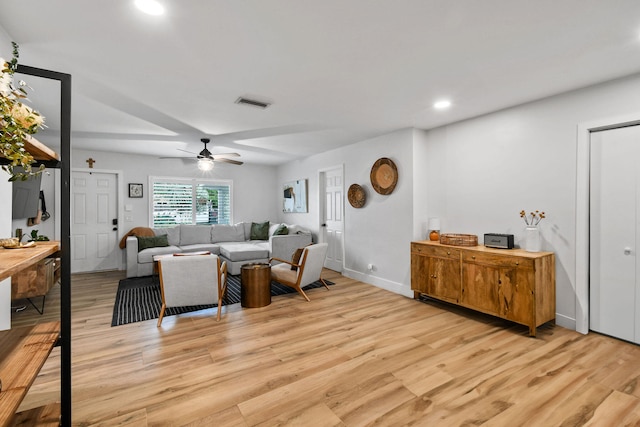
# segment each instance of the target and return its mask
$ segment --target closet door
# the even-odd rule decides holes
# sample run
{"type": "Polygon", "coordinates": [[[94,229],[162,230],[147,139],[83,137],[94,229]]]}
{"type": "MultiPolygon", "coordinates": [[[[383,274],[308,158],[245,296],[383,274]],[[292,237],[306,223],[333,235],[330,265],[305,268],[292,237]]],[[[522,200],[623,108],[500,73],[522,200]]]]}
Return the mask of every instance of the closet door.
{"type": "Polygon", "coordinates": [[[640,197],[640,183],[638,171],[640,164],[640,125],[597,132],[591,135],[590,260],[590,328],[595,331],[640,344],[640,295],[638,249],[640,243],[638,218],[640,197]]]}

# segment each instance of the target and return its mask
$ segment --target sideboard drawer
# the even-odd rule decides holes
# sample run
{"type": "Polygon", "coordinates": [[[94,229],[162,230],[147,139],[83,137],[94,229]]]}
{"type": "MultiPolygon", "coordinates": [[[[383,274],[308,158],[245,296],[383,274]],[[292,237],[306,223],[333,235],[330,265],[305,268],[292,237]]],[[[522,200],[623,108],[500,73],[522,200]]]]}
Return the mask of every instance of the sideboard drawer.
{"type": "Polygon", "coordinates": [[[509,255],[509,254],[502,255],[477,252],[465,251],[462,256],[462,261],[465,262],[482,264],[496,266],[494,267],[525,268],[529,268],[533,269],[534,263],[533,259],[509,255]]]}
{"type": "Polygon", "coordinates": [[[414,243],[412,243],[411,248],[412,252],[428,256],[438,257],[441,258],[456,259],[456,260],[460,259],[460,250],[455,248],[444,247],[438,246],[431,246],[414,243]]]}

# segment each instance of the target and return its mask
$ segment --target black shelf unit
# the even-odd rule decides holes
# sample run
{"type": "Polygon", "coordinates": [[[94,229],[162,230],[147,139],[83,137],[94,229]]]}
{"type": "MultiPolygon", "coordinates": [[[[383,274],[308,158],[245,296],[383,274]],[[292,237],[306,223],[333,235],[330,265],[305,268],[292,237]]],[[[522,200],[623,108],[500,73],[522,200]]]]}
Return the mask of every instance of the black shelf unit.
{"type": "Polygon", "coordinates": [[[70,211],[70,205],[71,201],[70,184],[71,167],[70,163],[71,155],[71,75],[64,73],[18,64],[17,72],[27,75],[44,78],[60,82],[60,161],[48,163],[47,167],[59,168],[61,172],[60,194],[61,200],[61,216],[60,220],[61,234],[60,244],[61,264],[61,275],[60,279],[61,289],[60,314],[61,318],[60,342],[61,350],[61,426],[71,426],[71,314],[71,298],[70,211]]]}

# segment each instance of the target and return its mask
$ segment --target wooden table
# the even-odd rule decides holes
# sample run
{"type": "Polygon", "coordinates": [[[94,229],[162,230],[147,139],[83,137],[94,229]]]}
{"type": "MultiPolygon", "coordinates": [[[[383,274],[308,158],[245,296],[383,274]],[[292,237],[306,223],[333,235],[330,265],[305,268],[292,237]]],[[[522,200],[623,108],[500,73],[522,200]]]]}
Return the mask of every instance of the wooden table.
{"type": "Polygon", "coordinates": [[[45,241],[41,242],[37,242],[35,246],[26,248],[16,249],[12,249],[0,248],[0,281],[12,276],[17,273],[35,264],[41,260],[58,252],[59,250],[59,242],[55,241],[45,241]]]}
{"type": "Polygon", "coordinates": [[[271,292],[270,288],[271,282],[271,271],[270,264],[266,263],[248,263],[241,267],[241,307],[254,308],[268,306],[271,302],[271,292]]]}

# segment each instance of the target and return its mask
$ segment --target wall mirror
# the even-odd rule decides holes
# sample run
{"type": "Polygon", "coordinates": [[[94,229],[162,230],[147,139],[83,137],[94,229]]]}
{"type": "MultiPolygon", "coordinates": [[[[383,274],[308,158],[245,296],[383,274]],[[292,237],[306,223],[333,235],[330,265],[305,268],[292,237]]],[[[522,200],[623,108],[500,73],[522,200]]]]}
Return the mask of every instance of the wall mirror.
{"type": "Polygon", "coordinates": [[[307,179],[303,179],[285,183],[283,187],[283,212],[287,213],[291,213],[295,212],[300,213],[304,213],[308,212],[307,195],[307,179]]]}

